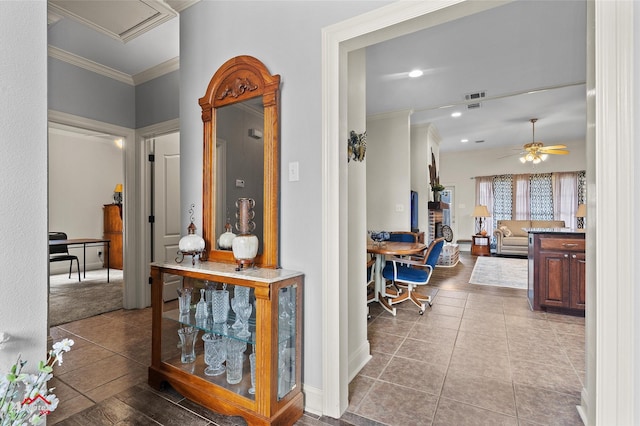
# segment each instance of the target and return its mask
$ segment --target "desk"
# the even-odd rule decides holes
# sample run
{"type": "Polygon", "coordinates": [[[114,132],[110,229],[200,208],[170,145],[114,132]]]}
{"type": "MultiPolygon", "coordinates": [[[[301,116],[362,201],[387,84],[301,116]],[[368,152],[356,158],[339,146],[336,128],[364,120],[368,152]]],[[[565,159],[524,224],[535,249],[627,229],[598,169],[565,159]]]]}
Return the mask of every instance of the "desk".
{"type": "Polygon", "coordinates": [[[386,287],[382,273],[385,261],[385,255],[397,256],[414,255],[423,251],[428,247],[421,243],[399,242],[381,242],[383,243],[368,242],[367,247],[367,252],[376,255],[375,276],[375,286],[374,297],[367,302],[378,301],[386,311],[396,316],[396,308],[388,304],[385,298],[398,296],[396,294],[387,294],[386,287]]]}
{"type": "Polygon", "coordinates": [[[79,239],[53,240],[49,240],[49,246],[65,245],[69,247],[74,246],[83,246],[83,277],[86,278],[86,246],[106,246],[107,272],[107,282],[109,282],[109,263],[110,243],[110,239],[92,239],[83,238],[79,239]]]}

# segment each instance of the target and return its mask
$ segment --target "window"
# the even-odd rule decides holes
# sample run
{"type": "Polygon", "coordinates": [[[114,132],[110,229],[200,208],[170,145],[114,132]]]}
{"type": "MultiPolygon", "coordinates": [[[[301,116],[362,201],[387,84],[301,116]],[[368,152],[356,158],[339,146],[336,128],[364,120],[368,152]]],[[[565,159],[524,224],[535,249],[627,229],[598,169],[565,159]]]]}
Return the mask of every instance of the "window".
{"type": "Polygon", "coordinates": [[[567,227],[583,227],[582,219],[576,220],[575,214],[579,203],[584,203],[586,199],[586,175],[584,171],[578,172],[568,172],[533,174],[501,175],[485,177],[476,177],[476,204],[486,205],[492,215],[492,220],[488,222],[488,233],[494,229],[498,220],[564,220],[567,227]]]}

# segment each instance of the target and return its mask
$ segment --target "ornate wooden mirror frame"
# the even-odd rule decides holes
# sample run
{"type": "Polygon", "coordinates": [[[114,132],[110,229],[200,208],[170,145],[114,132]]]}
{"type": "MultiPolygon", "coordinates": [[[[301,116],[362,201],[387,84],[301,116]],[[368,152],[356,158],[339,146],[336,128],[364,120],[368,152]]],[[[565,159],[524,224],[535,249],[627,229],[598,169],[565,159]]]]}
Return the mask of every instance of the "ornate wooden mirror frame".
{"type": "Polygon", "coordinates": [[[216,173],[215,169],[216,159],[216,109],[222,107],[261,96],[264,110],[264,128],[263,133],[264,155],[264,174],[263,184],[264,198],[263,235],[257,235],[262,244],[262,251],[258,253],[255,262],[259,267],[278,268],[279,244],[279,138],[279,94],[280,76],[270,74],[262,62],[252,56],[239,56],[226,61],[214,74],[203,97],[199,99],[204,127],[203,201],[203,237],[206,244],[205,251],[207,260],[235,263],[233,252],[226,250],[216,250],[216,221],[225,219],[216,217],[216,173]]]}

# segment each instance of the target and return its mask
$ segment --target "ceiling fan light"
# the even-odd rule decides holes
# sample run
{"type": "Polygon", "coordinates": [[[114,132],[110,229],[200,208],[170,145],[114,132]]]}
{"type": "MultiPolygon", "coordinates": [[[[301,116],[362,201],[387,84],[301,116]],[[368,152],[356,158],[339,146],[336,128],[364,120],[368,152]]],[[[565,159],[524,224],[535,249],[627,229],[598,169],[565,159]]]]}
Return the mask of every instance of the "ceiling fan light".
{"type": "Polygon", "coordinates": [[[529,153],[527,153],[525,157],[526,161],[533,161],[534,159],[534,158],[533,154],[529,153]]]}
{"type": "Polygon", "coordinates": [[[532,159],[533,164],[538,164],[542,161],[541,158],[536,156],[533,160],[532,159]]]}
{"type": "Polygon", "coordinates": [[[544,161],[548,158],[548,154],[541,154],[540,157],[541,160],[544,161]]]}
{"type": "Polygon", "coordinates": [[[523,156],[519,158],[520,162],[524,164],[524,162],[525,164],[527,160],[526,159],[526,158],[523,156]]]}

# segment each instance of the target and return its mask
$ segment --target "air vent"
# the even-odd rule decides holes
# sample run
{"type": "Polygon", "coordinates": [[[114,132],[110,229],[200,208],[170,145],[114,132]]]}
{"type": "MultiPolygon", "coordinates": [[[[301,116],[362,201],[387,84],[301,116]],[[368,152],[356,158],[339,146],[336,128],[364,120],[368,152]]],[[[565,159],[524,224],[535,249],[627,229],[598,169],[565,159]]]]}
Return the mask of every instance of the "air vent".
{"type": "Polygon", "coordinates": [[[474,100],[481,99],[486,97],[486,93],[485,91],[481,91],[481,92],[472,93],[468,94],[465,95],[465,100],[469,101],[470,100],[474,100]]]}
{"type": "Polygon", "coordinates": [[[481,107],[482,104],[479,102],[475,102],[477,103],[471,103],[467,105],[467,107],[469,110],[473,109],[477,109],[481,107]]]}
{"type": "Polygon", "coordinates": [[[477,144],[483,143],[486,141],[484,140],[478,140],[474,142],[477,144]]]}

